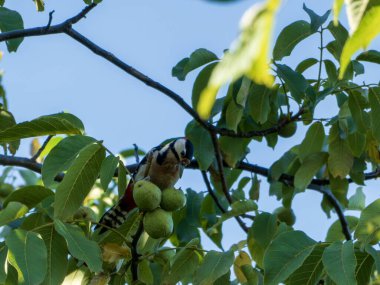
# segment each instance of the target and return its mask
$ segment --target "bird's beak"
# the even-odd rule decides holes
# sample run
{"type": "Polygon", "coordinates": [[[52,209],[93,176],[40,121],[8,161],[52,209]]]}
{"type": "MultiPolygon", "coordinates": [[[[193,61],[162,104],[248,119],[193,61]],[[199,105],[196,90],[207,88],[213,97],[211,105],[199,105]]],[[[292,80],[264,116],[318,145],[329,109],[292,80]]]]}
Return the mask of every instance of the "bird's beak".
{"type": "Polygon", "coordinates": [[[185,158],[181,159],[181,164],[184,166],[186,166],[190,164],[190,160],[188,158],[185,158]]]}

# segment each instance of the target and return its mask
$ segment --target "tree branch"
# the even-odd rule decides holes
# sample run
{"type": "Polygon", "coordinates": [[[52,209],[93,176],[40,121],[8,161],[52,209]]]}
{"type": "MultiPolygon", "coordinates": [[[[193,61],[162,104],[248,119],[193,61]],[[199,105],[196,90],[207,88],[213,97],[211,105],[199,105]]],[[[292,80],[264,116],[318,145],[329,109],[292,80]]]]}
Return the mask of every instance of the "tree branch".
{"type": "MultiPolygon", "coordinates": [[[[215,154],[218,166],[218,171],[220,176],[220,180],[222,188],[222,190],[226,198],[230,205],[233,203],[233,199],[230,195],[229,190],[226,183],[224,172],[223,160],[216,133],[211,131],[209,132],[211,136],[215,154]]],[[[235,218],[242,229],[247,233],[248,233],[248,228],[238,215],[235,218]]]]}
{"type": "MultiPolygon", "coordinates": [[[[45,26],[26,29],[20,30],[15,30],[7,32],[0,33],[0,42],[13,39],[24,37],[38,36],[54,34],[63,33],[67,29],[71,28],[72,25],[75,24],[85,17],[96,5],[94,3],[87,6],[79,13],[75,16],[68,19],[60,24],[54,25],[49,25],[45,26]]],[[[50,13],[49,16],[50,18],[50,13]]]]}
{"type": "Polygon", "coordinates": [[[226,213],[226,211],[220,203],[217,196],[216,195],[212,189],[209,179],[208,179],[206,171],[201,171],[203,179],[205,183],[206,187],[208,191],[208,192],[213,199],[215,203],[219,209],[222,213],[226,213]]]}

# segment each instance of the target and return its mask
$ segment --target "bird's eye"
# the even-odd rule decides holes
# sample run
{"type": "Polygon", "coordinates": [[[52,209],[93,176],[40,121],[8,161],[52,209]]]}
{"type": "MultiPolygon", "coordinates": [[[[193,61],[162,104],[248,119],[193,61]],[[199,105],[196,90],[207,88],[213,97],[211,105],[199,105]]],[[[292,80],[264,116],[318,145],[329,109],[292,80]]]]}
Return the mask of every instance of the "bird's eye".
{"type": "Polygon", "coordinates": [[[186,151],[181,151],[181,156],[184,157],[186,153],[184,152],[186,151]]]}

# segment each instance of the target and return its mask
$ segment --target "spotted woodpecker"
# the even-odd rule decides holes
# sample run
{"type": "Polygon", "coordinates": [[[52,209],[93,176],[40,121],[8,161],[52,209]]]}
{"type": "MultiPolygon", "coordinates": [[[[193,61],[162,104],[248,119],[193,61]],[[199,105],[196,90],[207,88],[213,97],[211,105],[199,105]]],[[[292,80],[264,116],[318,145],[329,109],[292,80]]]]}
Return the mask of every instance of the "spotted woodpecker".
{"type": "Polygon", "coordinates": [[[136,181],[143,180],[147,180],[155,184],[162,190],[174,186],[177,181],[182,177],[183,170],[190,162],[193,156],[193,145],[187,138],[178,138],[166,144],[155,147],[149,151],[139,164],[136,170],[133,174],[124,194],[118,202],[102,216],[98,224],[95,229],[100,227],[100,233],[105,232],[108,228],[100,226],[103,225],[113,228],[118,228],[125,220],[128,212],[136,207],[133,197],[133,186],[136,181]]]}

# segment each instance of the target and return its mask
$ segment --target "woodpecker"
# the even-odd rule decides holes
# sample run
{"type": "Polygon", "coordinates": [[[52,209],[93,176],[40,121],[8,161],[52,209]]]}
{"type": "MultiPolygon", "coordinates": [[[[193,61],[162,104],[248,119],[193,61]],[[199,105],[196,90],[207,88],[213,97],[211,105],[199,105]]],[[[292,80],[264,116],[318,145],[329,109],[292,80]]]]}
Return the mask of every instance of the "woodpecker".
{"type": "Polygon", "coordinates": [[[112,228],[117,228],[124,222],[129,211],[130,211],[136,207],[133,197],[133,186],[136,181],[143,180],[147,180],[153,183],[162,190],[171,187],[173,187],[182,175],[184,169],[190,162],[193,156],[193,145],[187,138],[178,138],[164,145],[160,145],[151,149],[141,161],[133,174],[124,194],[120,199],[117,204],[108,210],[101,218],[95,229],[101,227],[100,233],[105,232],[107,228],[101,226],[102,224],[112,228]]]}

